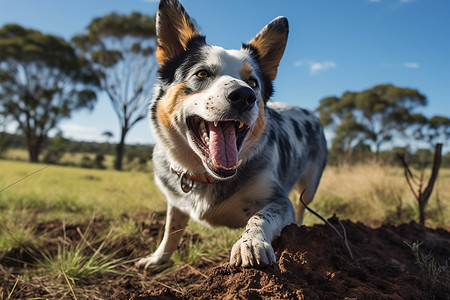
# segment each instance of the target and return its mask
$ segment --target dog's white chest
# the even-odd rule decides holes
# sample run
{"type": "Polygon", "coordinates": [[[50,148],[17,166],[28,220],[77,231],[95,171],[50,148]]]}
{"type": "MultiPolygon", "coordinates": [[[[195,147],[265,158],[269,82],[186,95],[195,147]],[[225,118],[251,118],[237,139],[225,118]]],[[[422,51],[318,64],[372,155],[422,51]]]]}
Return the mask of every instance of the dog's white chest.
{"type": "Polygon", "coordinates": [[[244,227],[251,216],[262,208],[261,202],[256,201],[255,199],[242,197],[232,197],[211,208],[201,217],[200,221],[208,224],[212,226],[225,226],[229,227],[236,228],[244,227]]]}
{"type": "Polygon", "coordinates": [[[213,206],[213,201],[207,196],[200,199],[196,198],[197,204],[189,206],[188,212],[191,217],[197,221],[213,226],[225,226],[237,228],[245,226],[249,218],[264,207],[270,200],[270,193],[272,186],[272,182],[270,172],[266,172],[257,176],[250,182],[228,198],[213,206]]]}

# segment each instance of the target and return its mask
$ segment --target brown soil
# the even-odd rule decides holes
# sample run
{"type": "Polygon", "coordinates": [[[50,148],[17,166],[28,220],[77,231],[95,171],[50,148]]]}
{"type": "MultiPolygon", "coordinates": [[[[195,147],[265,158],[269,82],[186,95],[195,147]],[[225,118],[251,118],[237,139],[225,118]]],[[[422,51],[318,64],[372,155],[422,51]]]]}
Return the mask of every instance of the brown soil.
{"type": "MultiPolygon", "coordinates": [[[[317,225],[310,227],[292,225],[285,228],[280,238],[273,243],[277,259],[277,264],[264,268],[231,268],[228,263],[228,254],[202,258],[194,263],[188,264],[170,271],[101,278],[95,282],[83,283],[75,288],[76,299],[446,299],[450,299],[450,278],[446,278],[444,272],[434,280],[424,275],[421,271],[411,250],[405,243],[421,242],[420,252],[426,255],[432,255],[441,266],[450,262],[450,232],[444,229],[425,229],[414,222],[397,226],[385,225],[374,229],[361,224],[344,220],[343,224],[347,232],[349,245],[354,255],[354,261],[350,259],[347,251],[342,242],[327,225],[317,225]]],[[[0,299],[10,291],[24,262],[31,259],[17,250],[0,257],[0,262],[3,266],[3,272],[10,272],[11,280],[1,280],[3,275],[0,268],[0,299]],[[13,260],[14,256],[22,262],[13,260]]],[[[30,280],[29,282],[21,281],[12,298],[43,297],[50,297],[49,291],[46,287],[30,280]]],[[[121,243],[130,245],[129,254],[126,249],[119,254],[137,257],[146,251],[142,238],[121,243]]],[[[156,238],[162,224],[158,223],[143,226],[143,236],[156,238]]],[[[72,299],[72,294],[67,291],[58,297],[72,299]]],[[[66,236],[72,231],[66,231],[66,236]]],[[[46,228],[52,227],[47,223],[46,228]]],[[[74,239],[77,235],[73,231],[74,239]]]]}

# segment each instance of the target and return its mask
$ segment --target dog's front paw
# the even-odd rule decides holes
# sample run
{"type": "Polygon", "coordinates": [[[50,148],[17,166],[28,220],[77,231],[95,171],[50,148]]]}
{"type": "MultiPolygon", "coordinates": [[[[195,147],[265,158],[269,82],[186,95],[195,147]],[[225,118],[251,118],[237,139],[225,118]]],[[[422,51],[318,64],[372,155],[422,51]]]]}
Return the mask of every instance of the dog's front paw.
{"type": "Polygon", "coordinates": [[[167,259],[163,256],[155,253],[147,257],[141,259],[134,264],[137,268],[146,270],[147,269],[153,269],[165,263],[167,259]]]}
{"type": "Polygon", "coordinates": [[[235,244],[232,249],[230,259],[230,266],[238,266],[242,264],[243,267],[266,266],[276,262],[276,258],[272,247],[270,243],[261,238],[247,238],[241,237],[235,244]]]}

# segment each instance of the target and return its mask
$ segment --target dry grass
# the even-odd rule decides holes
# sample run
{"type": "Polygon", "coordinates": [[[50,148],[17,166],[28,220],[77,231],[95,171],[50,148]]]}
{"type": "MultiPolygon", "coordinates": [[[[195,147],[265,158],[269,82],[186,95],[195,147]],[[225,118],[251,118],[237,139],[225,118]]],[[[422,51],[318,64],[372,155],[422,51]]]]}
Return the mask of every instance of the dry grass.
{"type": "MultiPolygon", "coordinates": [[[[376,225],[387,222],[398,223],[407,222],[418,219],[418,206],[407,185],[401,168],[383,165],[375,162],[361,164],[353,166],[327,167],[324,173],[317,193],[311,207],[326,217],[330,217],[335,213],[342,219],[349,219],[353,221],[359,221],[367,224],[376,225]]],[[[446,188],[450,183],[450,170],[441,168],[439,177],[427,208],[427,226],[450,226],[450,190],[446,188]]],[[[319,221],[308,212],[305,216],[305,224],[317,223],[319,221]]],[[[424,178],[428,178],[428,172],[424,178]]]]}
{"type": "MultiPolygon", "coordinates": [[[[63,219],[70,221],[84,221],[96,211],[97,215],[118,216],[124,213],[131,214],[136,212],[165,210],[165,199],[153,182],[153,175],[137,172],[118,172],[110,170],[96,170],[56,166],[52,166],[35,174],[0,193],[0,207],[3,212],[0,219],[14,219],[17,213],[33,216],[40,220],[63,219]]],[[[327,167],[325,171],[317,193],[311,207],[327,218],[336,213],[340,218],[372,224],[387,222],[399,223],[417,219],[418,213],[417,205],[406,184],[402,169],[398,167],[386,166],[374,162],[353,166],[327,167]]],[[[427,226],[448,226],[450,222],[450,190],[446,188],[450,183],[450,170],[441,168],[439,177],[427,208],[427,226]]],[[[45,165],[0,160],[0,189],[43,167],[45,165]]],[[[319,223],[315,217],[307,213],[305,217],[305,224],[319,223]]]]}

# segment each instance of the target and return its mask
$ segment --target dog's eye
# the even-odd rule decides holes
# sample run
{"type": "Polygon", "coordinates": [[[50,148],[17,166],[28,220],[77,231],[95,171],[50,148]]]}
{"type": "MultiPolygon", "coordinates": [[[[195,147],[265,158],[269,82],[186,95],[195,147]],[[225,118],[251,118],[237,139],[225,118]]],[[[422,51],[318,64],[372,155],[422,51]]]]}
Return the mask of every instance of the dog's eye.
{"type": "Polygon", "coordinates": [[[248,83],[250,87],[254,88],[258,87],[258,83],[256,79],[252,78],[251,78],[247,80],[247,84],[248,83]]]}
{"type": "Polygon", "coordinates": [[[204,78],[209,77],[209,73],[206,71],[204,70],[202,70],[198,72],[197,71],[196,76],[200,78],[204,78]]]}

